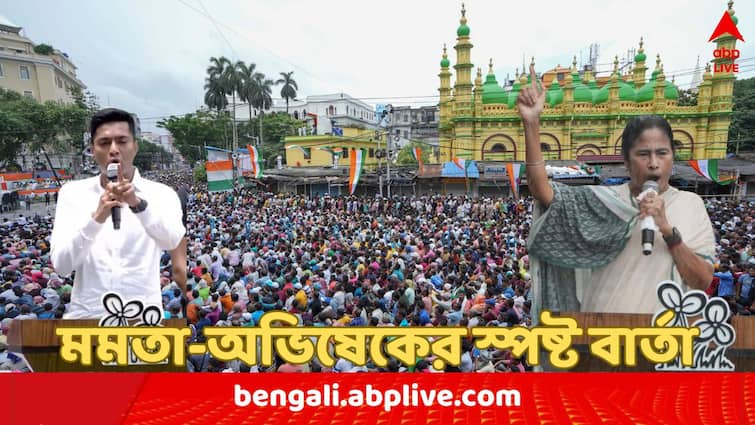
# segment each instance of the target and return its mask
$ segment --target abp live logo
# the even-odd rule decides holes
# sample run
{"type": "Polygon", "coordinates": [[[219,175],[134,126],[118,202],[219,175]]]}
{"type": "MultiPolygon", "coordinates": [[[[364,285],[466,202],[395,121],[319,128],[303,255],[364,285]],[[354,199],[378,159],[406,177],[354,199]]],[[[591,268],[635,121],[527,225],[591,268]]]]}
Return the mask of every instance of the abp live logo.
{"type": "MultiPolygon", "coordinates": [[[[714,49],[713,54],[714,58],[718,58],[731,59],[731,63],[714,63],[714,73],[729,72],[735,73],[739,72],[739,65],[733,62],[740,57],[740,49],[729,49],[725,47],[714,49]]],[[[720,21],[709,39],[709,42],[714,40],[720,36],[728,34],[743,42],[744,40],[736,25],[733,21],[728,11],[725,11],[720,21]]]]}

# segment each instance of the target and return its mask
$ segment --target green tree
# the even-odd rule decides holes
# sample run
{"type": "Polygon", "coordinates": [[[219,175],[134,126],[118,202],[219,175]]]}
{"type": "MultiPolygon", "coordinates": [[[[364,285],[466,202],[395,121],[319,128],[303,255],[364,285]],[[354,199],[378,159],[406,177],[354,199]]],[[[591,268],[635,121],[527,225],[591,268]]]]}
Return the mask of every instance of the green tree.
{"type": "Polygon", "coordinates": [[[5,167],[14,163],[24,144],[30,152],[38,152],[43,148],[51,152],[69,152],[81,145],[88,121],[88,112],[75,103],[61,105],[52,101],[41,104],[35,100],[10,90],[0,89],[0,167],[5,167]]]}
{"type": "Polygon", "coordinates": [[[226,133],[230,124],[225,116],[216,114],[205,110],[199,110],[194,113],[181,116],[174,116],[158,121],[157,127],[167,129],[174,136],[174,147],[181,153],[183,157],[192,162],[205,159],[205,144],[218,147],[225,138],[226,133]]]}
{"type": "Polygon", "coordinates": [[[47,44],[42,43],[35,46],[34,47],[34,52],[41,55],[45,55],[48,56],[52,54],[54,50],[52,46],[47,44]]]}
{"type": "Polygon", "coordinates": [[[207,181],[207,175],[206,170],[205,163],[201,162],[195,166],[193,170],[194,180],[197,183],[206,183],[207,181]]]}
{"type": "Polygon", "coordinates": [[[254,76],[256,72],[256,65],[253,63],[246,64],[241,61],[238,70],[241,81],[239,96],[240,100],[248,104],[249,106],[249,122],[252,122],[252,111],[253,107],[252,102],[256,89],[256,82],[254,76]]]}
{"type": "Polygon", "coordinates": [[[140,138],[138,141],[139,149],[134,160],[134,165],[141,170],[148,170],[159,169],[159,165],[168,164],[172,159],[171,155],[161,146],[152,143],[147,140],[140,138]]]}
{"type": "Polygon", "coordinates": [[[732,120],[729,129],[728,137],[729,143],[728,149],[730,152],[747,151],[755,150],[755,76],[748,79],[734,81],[733,93],[733,105],[732,120]]]}
{"type": "Polygon", "coordinates": [[[430,153],[432,147],[426,144],[415,141],[412,141],[407,145],[399,151],[397,158],[397,164],[401,165],[405,165],[416,164],[417,162],[414,158],[411,150],[415,147],[420,147],[422,151],[421,153],[421,157],[424,164],[429,163],[430,153]]]}
{"type": "MultiPolygon", "coordinates": [[[[252,98],[252,105],[260,111],[260,117],[264,116],[264,110],[269,109],[272,105],[272,87],[274,83],[271,79],[266,79],[263,73],[254,73],[255,91],[252,98]]],[[[264,128],[260,127],[259,142],[260,146],[264,146],[264,128]]]]}
{"type": "Polygon", "coordinates": [[[295,99],[297,94],[298,86],[296,82],[292,77],[293,71],[288,72],[281,72],[280,74],[282,78],[278,79],[275,83],[276,85],[283,84],[280,93],[281,97],[285,99],[286,103],[286,112],[288,115],[289,109],[289,100],[295,99]]]}
{"type": "Polygon", "coordinates": [[[685,90],[679,90],[678,93],[679,93],[678,104],[680,106],[697,106],[698,102],[698,93],[690,89],[685,90]]]}
{"type": "Polygon", "coordinates": [[[226,95],[230,89],[228,78],[228,73],[226,69],[231,66],[230,60],[222,56],[218,58],[214,57],[210,57],[210,66],[206,69],[207,75],[204,86],[205,92],[204,100],[208,108],[216,110],[219,113],[225,109],[228,103],[226,95]]]}
{"type": "Polygon", "coordinates": [[[258,129],[261,121],[263,131],[266,136],[267,143],[263,145],[257,146],[264,161],[265,167],[274,167],[276,163],[276,157],[279,155],[285,157],[285,145],[284,140],[286,136],[296,135],[298,128],[303,126],[302,122],[293,118],[289,115],[281,112],[272,114],[259,115],[252,120],[251,123],[245,123],[241,125],[239,130],[240,136],[240,145],[253,144],[252,133],[251,129],[258,129]]]}

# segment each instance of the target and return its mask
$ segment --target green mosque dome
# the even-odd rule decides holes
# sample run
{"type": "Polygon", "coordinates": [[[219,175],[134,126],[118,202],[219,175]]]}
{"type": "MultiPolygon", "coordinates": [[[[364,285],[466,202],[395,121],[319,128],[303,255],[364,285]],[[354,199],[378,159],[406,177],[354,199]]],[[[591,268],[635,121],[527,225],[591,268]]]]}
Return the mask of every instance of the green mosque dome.
{"type": "Polygon", "coordinates": [[[678,100],[679,96],[678,88],[677,88],[673,82],[668,82],[667,80],[666,85],[664,91],[664,98],[668,100],[678,100]]]}
{"type": "Polygon", "coordinates": [[[650,101],[654,99],[655,84],[656,83],[655,78],[656,75],[654,71],[654,74],[649,81],[638,90],[636,96],[636,102],[643,102],[650,101]]]}
{"type": "Polygon", "coordinates": [[[622,101],[632,101],[632,102],[636,101],[636,91],[632,83],[627,82],[621,77],[618,82],[619,86],[619,100],[622,101]]]}
{"type": "Polygon", "coordinates": [[[591,90],[584,84],[581,81],[578,73],[576,71],[572,73],[574,84],[573,100],[576,104],[578,102],[582,102],[593,103],[593,94],[591,90]]]}
{"type": "Polygon", "coordinates": [[[491,73],[489,73],[486,78],[483,88],[482,101],[483,104],[507,104],[508,100],[508,94],[497,82],[495,75],[491,73]]]}
{"type": "Polygon", "coordinates": [[[593,100],[594,104],[599,104],[607,102],[609,98],[609,94],[610,82],[608,82],[601,88],[597,89],[594,95],[593,100]]]}
{"type": "Polygon", "coordinates": [[[564,94],[556,78],[552,82],[550,87],[546,93],[546,101],[552,108],[559,104],[563,103],[564,94]]]}

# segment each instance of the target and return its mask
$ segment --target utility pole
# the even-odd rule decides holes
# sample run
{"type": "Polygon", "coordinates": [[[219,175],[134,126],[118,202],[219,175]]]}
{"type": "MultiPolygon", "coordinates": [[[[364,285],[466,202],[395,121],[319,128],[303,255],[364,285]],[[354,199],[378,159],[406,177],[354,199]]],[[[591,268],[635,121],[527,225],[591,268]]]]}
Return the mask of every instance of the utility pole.
{"type": "Polygon", "coordinates": [[[389,121],[387,139],[386,143],[387,145],[387,153],[386,160],[387,166],[386,170],[387,184],[387,195],[389,199],[391,196],[391,173],[390,169],[392,141],[393,113],[393,109],[391,104],[386,106],[386,110],[389,116],[389,121]]]}

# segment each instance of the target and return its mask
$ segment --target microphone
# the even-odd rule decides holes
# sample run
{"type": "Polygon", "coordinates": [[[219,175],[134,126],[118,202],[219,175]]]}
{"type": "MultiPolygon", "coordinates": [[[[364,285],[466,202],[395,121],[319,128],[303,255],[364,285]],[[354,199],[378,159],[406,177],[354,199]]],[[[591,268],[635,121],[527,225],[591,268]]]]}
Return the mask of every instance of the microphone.
{"type": "MultiPolygon", "coordinates": [[[[119,163],[109,163],[107,170],[107,177],[110,182],[116,182],[118,178],[119,167],[119,163]]],[[[119,231],[121,223],[121,208],[116,206],[111,209],[111,215],[114,229],[119,231]]]]}
{"type": "MultiPolygon", "coordinates": [[[[657,227],[652,216],[647,216],[641,220],[642,238],[642,247],[644,255],[650,255],[652,252],[654,243],[655,231],[657,227]]],[[[648,180],[642,185],[642,194],[646,194],[651,191],[657,194],[659,187],[656,181],[648,180]]]]}

